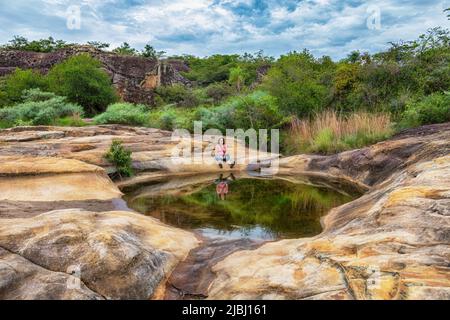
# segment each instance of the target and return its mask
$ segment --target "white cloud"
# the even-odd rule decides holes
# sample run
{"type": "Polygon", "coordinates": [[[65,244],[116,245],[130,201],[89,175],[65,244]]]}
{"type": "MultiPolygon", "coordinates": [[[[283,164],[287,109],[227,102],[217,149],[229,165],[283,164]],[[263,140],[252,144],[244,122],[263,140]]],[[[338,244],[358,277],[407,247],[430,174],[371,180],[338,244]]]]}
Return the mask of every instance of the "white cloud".
{"type": "Polygon", "coordinates": [[[332,0],[309,0],[299,1],[292,6],[285,5],[286,1],[266,0],[267,7],[256,7],[257,2],[252,0],[185,0],[141,1],[127,7],[119,0],[80,0],[76,1],[64,0],[41,0],[29,17],[20,17],[25,14],[23,8],[28,5],[25,0],[17,0],[13,2],[8,2],[0,14],[0,22],[4,27],[0,32],[0,41],[5,42],[15,34],[21,34],[31,38],[53,36],[70,41],[85,42],[89,40],[109,41],[114,47],[125,41],[141,49],[149,40],[158,48],[173,54],[186,53],[200,55],[248,51],[264,49],[271,54],[278,55],[290,50],[300,50],[306,47],[318,55],[327,54],[337,58],[343,57],[352,50],[359,49],[374,52],[385,48],[388,41],[395,41],[401,39],[414,39],[428,28],[438,25],[448,27],[449,23],[442,11],[448,0],[422,1],[405,1],[381,0],[374,2],[381,10],[381,30],[368,30],[366,25],[368,1],[357,6],[351,2],[332,0]],[[66,9],[71,4],[79,4],[82,10],[82,30],[74,31],[65,29],[66,9]]]}

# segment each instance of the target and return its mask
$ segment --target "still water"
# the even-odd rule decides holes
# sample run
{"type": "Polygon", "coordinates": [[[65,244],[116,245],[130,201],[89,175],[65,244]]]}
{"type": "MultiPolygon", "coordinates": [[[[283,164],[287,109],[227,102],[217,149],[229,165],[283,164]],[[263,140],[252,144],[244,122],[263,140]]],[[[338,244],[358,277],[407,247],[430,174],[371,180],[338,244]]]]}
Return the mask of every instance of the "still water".
{"type": "Polygon", "coordinates": [[[320,219],[332,208],[353,200],[355,196],[334,189],[290,182],[281,179],[237,178],[231,174],[212,177],[200,181],[174,181],[168,180],[141,185],[130,190],[124,190],[126,194],[124,198],[130,208],[140,213],[154,217],[167,224],[180,228],[196,231],[209,238],[248,238],[256,240],[271,240],[289,238],[309,237],[319,234],[322,230],[320,219]]]}

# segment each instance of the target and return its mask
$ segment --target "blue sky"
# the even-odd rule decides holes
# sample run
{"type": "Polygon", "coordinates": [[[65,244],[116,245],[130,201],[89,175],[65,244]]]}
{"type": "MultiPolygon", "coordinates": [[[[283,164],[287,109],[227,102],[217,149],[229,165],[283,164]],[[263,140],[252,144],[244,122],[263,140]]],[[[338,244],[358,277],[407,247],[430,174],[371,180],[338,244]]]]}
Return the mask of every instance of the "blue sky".
{"type": "Polygon", "coordinates": [[[411,40],[435,25],[450,28],[450,24],[442,10],[450,5],[450,0],[386,0],[370,1],[348,0],[343,1],[331,0],[167,0],[160,1],[152,0],[39,0],[35,1],[15,0],[0,0],[0,42],[4,43],[15,35],[22,35],[32,40],[51,36],[71,42],[83,43],[93,40],[111,43],[113,47],[125,41],[140,49],[148,42],[159,50],[164,50],[170,54],[191,54],[202,56],[218,53],[232,53],[255,52],[261,49],[267,54],[277,56],[292,50],[310,49],[316,56],[329,55],[336,59],[344,57],[353,50],[376,52],[384,49],[389,41],[411,40]],[[80,8],[80,28],[68,28],[67,20],[72,8],[80,8]]]}

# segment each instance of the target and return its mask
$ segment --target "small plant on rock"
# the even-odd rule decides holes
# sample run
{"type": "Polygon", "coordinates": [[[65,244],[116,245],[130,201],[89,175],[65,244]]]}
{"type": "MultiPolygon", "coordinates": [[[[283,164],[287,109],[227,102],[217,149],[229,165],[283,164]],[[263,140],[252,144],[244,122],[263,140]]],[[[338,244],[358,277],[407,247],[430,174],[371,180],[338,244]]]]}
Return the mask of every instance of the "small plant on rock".
{"type": "Polygon", "coordinates": [[[104,157],[115,166],[120,179],[125,176],[125,177],[129,177],[133,175],[133,171],[131,166],[132,162],[131,157],[131,151],[124,148],[121,140],[113,140],[109,150],[104,157]]]}

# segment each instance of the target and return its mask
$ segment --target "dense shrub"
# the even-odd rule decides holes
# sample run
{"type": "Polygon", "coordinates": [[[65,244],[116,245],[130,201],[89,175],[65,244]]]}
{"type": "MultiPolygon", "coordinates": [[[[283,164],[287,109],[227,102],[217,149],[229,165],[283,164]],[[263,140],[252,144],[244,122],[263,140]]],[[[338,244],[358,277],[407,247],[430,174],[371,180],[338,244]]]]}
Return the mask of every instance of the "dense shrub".
{"type": "Polygon", "coordinates": [[[146,106],[142,105],[136,105],[129,103],[116,103],[107,107],[107,110],[103,113],[94,117],[94,123],[99,124],[116,124],[139,125],[144,125],[148,120],[148,110],[146,106]]]}
{"type": "Polygon", "coordinates": [[[105,156],[105,158],[115,166],[118,174],[120,178],[124,177],[129,177],[133,175],[131,153],[131,151],[125,149],[122,144],[122,141],[118,140],[113,140],[109,149],[105,156]]]}
{"type": "Polygon", "coordinates": [[[206,93],[207,97],[211,99],[213,104],[218,104],[233,93],[233,89],[232,88],[228,83],[224,82],[219,82],[221,83],[216,83],[209,85],[206,89],[206,93]]]}
{"type": "Polygon", "coordinates": [[[328,88],[325,83],[325,79],[327,72],[328,64],[332,64],[329,59],[315,59],[309,52],[305,51],[301,53],[293,52],[280,58],[269,71],[267,76],[264,81],[263,86],[270,94],[277,98],[281,110],[287,114],[293,114],[299,117],[304,117],[321,110],[327,105],[329,99],[328,88]]]}
{"type": "Polygon", "coordinates": [[[263,91],[256,91],[250,94],[231,98],[220,106],[212,108],[199,108],[197,118],[203,121],[204,126],[208,128],[218,128],[223,130],[229,128],[239,128],[246,129],[250,128],[259,129],[264,129],[279,128],[286,120],[278,108],[277,102],[275,98],[263,91]]]}
{"type": "Polygon", "coordinates": [[[166,104],[175,104],[181,107],[194,107],[206,102],[206,95],[203,89],[192,89],[180,84],[174,84],[176,85],[164,86],[159,87],[155,90],[159,98],[166,104]]]}
{"type": "Polygon", "coordinates": [[[36,88],[46,89],[46,83],[45,79],[39,72],[31,70],[26,70],[16,69],[14,72],[7,76],[5,78],[1,85],[2,96],[0,100],[3,100],[4,105],[8,104],[12,104],[21,101],[22,97],[22,92],[27,89],[36,88]]]}
{"type": "Polygon", "coordinates": [[[0,109],[0,121],[7,123],[10,125],[22,125],[26,124],[33,125],[45,125],[54,124],[57,119],[64,117],[72,116],[76,115],[81,116],[83,113],[83,109],[78,105],[67,102],[65,97],[57,96],[52,93],[42,92],[38,89],[24,90],[24,98],[22,103],[12,106],[0,109]]]}
{"type": "Polygon", "coordinates": [[[415,102],[408,104],[402,118],[401,125],[403,127],[413,127],[426,124],[439,123],[450,121],[450,91],[445,93],[435,93],[415,102]]]}
{"type": "Polygon", "coordinates": [[[61,118],[60,118],[55,121],[55,125],[59,126],[76,127],[80,127],[88,125],[89,124],[85,122],[80,115],[76,114],[74,114],[74,115],[61,118]]]}
{"type": "Polygon", "coordinates": [[[93,115],[106,109],[109,104],[114,102],[118,99],[109,77],[104,70],[101,69],[101,63],[93,58],[86,54],[82,54],[69,58],[65,61],[54,66],[49,72],[47,77],[50,91],[54,92],[60,95],[65,96],[72,102],[77,103],[83,106],[89,115],[93,115]]]}

